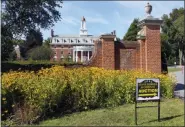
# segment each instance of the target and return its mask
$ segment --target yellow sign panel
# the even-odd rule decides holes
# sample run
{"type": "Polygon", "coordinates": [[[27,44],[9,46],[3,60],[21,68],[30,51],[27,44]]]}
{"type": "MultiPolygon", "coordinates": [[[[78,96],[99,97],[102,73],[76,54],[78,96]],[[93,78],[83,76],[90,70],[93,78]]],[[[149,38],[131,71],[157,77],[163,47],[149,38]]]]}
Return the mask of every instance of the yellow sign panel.
{"type": "Polygon", "coordinates": [[[159,87],[160,87],[159,83],[159,79],[137,79],[136,90],[136,99],[139,100],[147,100],[158,99],[160,98],[160,94],[159,87]]]}

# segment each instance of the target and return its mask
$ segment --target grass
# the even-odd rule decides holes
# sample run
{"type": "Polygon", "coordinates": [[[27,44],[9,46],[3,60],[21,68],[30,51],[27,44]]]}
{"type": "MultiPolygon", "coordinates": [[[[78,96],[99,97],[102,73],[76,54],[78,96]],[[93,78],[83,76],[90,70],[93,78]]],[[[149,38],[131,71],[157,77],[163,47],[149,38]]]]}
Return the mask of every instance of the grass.
{"type": "MultiPolygon", "coordinates": [[[[78,112],[80,113],[75,113],[63,116],[63,117],[54,118],[40,122],[40,124],[38,125],[45,126],[96,126],[123,126],[128,126],[130,125],[135,126],[135,109],[134,104],[126,104],[121,106],[113,108],[107,109],[100,109],[88,111],[78,112]]],[[[166,99],[161,101],[161,122],[157,122],[157,107],[151,108],[139,108],[138,111],[138,125],[141,126],[183,126],[184,124],[184,101],[183,101],[179,99],[166,99]]],[[[144,103],[140,103],[139,106],[150,105],[157,105],[157,102],[148,102],[144,103]]]]}
{"type": "Polygon", "coordinates": [[[181,71],[183,69],[181,68],[168,68],[168,72],[172,72],[181,71]]]}

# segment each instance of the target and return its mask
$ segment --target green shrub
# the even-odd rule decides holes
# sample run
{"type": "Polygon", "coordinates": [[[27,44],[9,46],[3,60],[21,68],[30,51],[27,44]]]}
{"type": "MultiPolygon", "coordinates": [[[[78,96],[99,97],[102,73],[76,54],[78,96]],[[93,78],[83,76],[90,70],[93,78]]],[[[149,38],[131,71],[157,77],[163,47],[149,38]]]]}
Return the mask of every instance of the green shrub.
{"type": "MultiPolygon", "coordinates": [[[[24,104],[30,105],[25,112],[29,116],[33,117],[27,117],[20,121],[26,121],[26,123],[32,123],[37,118],[38,118],[50,115],[54,113],[70,111],[78,111],[96,108],[109,107],[120,105],[126,103],[133,103],[135,99],[134,95],[136,86],[136,78],[159,78],[161,87],[161,96],[165,98],[173,98],[173,90],[175,82],[172,77],[167,76],[169,75],[156,74],[148,72],[144,72],[135,70],[127,71],[122,71],[108,70],[97,68],[86,68],[88,67],[80,68],[67,69],[60,66],[55,66],[48,69],[43,69],[36,73],[32,72],[14,72],[4,73],[2,76],[2,89],[3,91],[2,96],[7,98],[9,103],[9,108],[11,104],[20,104],[20,107],[25,107],[24,104]],[[33,114],[29,112],[30,107],[35,107],[36,109],[33,114]],[[7,96],[10,96],[9,100],[7,96]],[[10,98],[12,97],[15,99],[10,98]]],[[[8,108],[8,105],[2,105],[2,112],[8,110],[13,111],[8,108]]]]}
{"type": "Polygon", "coordinates": [[[36,60],[50,60],[53,55],[53,52],[51,48],[46,46],[39,46],[35,48],[30,50],[28,54],[29,58],[29,59],[36,60]]]}
{"type": "Polygon", "coordinates": [[[17,56],[15,49],[14,51],[10,53],[9,60],[12,61],[16,60],[17,56]]]}

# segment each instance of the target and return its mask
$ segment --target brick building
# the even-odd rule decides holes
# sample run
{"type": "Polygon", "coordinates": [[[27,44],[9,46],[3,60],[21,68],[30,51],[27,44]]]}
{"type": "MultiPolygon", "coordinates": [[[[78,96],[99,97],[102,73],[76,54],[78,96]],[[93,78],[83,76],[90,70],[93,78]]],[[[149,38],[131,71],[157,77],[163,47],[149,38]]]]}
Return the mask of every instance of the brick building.
{"type": "Polygon", "coordinates": [[[88,32],[86,28],[86,19],[83,17],[81,21],[80,35],[54,35],[53,29],[51,32],[52,39],[51,40],[51,47],[55,53],[53,58],[52,59],[54,60],[61,61],[65,59],[70,59],[75,62],[83,62],[88,61],[91,57],[93,53],[94,45],[94,40],[96,40],[100,38],[92,35],[88,35],[88,32]]]}

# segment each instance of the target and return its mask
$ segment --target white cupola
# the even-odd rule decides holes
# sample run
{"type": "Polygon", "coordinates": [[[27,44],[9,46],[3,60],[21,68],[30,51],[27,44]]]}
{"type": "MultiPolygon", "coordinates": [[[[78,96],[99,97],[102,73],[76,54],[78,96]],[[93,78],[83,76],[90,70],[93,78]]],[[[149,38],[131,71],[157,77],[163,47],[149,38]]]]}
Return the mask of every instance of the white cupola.
{"type": "Polygon", "coordinates": [[[86,21],[83,15],[81,22],[80,35],[81,36],[87,36],[88,35],[86,27],[86,21]]]}

